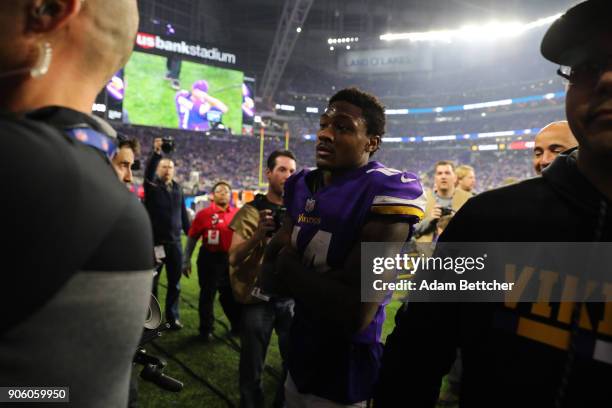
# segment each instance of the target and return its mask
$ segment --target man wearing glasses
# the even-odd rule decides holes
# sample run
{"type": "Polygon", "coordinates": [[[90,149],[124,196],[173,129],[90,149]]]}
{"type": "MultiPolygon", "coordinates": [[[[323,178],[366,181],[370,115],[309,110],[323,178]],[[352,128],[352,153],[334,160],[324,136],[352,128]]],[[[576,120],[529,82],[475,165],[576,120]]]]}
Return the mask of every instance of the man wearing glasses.
{"type": "MultiPolygon", "coordinates": [[[[402,406],[419,407],[435,407],[441,379],[454,361],[456,348],[460,348],[464,367],[459,405],[463,407],[612,407],[612,303],[553,302],[523,303],[516,304],[494,303],[410,303],[398,312],[395,331],[387,339],[380,382],[375,407],[396,407],[398,395],[404,396],[402,406]]],[[[448,225],[438,242],[526,242],[531,243],[562,242],[611,242],[612,236],[612,0],[590,0],[573,7],[550,27],[541,45],[544,58],[563,66],[558,72],[569,81],[566,103],[567,120],[580,146],[560,154],[541,176],[512,186],[483,193],[467,202],[448,225]]],[[[559,259],[576,255],[559,253],[559,259]]]]}

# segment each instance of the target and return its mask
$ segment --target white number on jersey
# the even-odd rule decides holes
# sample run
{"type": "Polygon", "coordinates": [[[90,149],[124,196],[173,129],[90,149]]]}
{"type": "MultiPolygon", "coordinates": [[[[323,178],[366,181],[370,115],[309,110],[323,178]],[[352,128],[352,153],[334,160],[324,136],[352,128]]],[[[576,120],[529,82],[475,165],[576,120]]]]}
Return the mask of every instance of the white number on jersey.
{"type": "MultiPolygon", "coordinates": [[[[320,273],[323,273],[331,269],[326,263],[332,236],[332,234],[325,231],[319,230],[313,237],[305,249],[302,259],[303,264],[311,268],[320,273]]],[[[298,226],[294,226],[291,239],[293,248],[297,248],[297,238],[301,228],[298,226]]]]}

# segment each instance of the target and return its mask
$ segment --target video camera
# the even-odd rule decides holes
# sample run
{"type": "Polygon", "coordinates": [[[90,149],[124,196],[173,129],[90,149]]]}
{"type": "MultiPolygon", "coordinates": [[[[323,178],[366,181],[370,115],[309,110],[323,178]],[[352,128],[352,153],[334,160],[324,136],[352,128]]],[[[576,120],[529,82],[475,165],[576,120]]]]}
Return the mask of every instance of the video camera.
{"type": "Polygon", "coordinates": [[[275,228],[274,230],[267,233],[267,237],[272,237],[281,227],[287,211],[285,207],[280,207],[279,209],[275,210],[272,211],[272,216],[274,220],[275,224],[275,228]]]}
{"type": "Polygon", "coordinates": [[[175,149],[175,144],[174,140],[172,136],[168,136],[163,138],[162,139],[162,144],[161,148],[164,153],[168,154],[172,153],[175,149]]]}
{"type": "Polygon", "coordinates": [[[173,392],[178,392],[182,390],[184,384],[180,381],[164,374],[163,371],[167,364],[164,360],[152,355],[149,355],[143,347],[146,344],[160,337],[164,331],[170,328],[169,323],[161,324],[161,308],[155,296],[151,295],[150,303],[144,325],[144,331],[140,341],[139,346],[133,358],[133,362],[144,366],[140,376],[143,380],[150,382],[165,390],[173,392]]]}
{"type": "Polygon", "coordinates": [[[448,207],[442,207],[441,210],[441,217],[445,216],[452,215],[454,214],[454,210],[452,208],[448,207]]]}

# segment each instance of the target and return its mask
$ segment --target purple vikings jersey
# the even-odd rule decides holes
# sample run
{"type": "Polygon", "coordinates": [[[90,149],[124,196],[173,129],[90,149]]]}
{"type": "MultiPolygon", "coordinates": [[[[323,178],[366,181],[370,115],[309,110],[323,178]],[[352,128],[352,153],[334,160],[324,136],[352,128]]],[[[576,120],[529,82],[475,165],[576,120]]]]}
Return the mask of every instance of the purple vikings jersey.
{"type": "Polygon", "coordinates": [[[203,131],[209,130],[210,126],[207,115],[209,111],[217,108],[210,108],[210,104],[206,110],[202,108],[207,108],[201,102],[191,100],[191,94],[187,91],[178,91],[175,97],[176,108],[179,119],[179,128],[183,129],[203,131]],[[200,112],[204,110],[204,114],[200,112]]]}
{"type": "MultiPolygon", "coordinates": [[[[301,256],[304,263],[312,268],[314,273],[324,273],[329,270],[342,268],[351,249],[360,242],[360,233],[370,215],[387,216],[412,224],[410,228],[422,218],[425,201],[421,186],[416,175],[388,168],[377,162],[370,162],[365,166],[350,172],[332,183],[312,193],[314,182],[319,176],[319,171],[301,170],[286,181],[284,199],[288,214],[293,221],[292,244],[301,256]]],[[[365,330],[350,337],[330,325],[315,318],[296,300],[295,315],[290,338],[289,371],[300,392],[313,394],[342,404],[351,404],[371,398],[374,385],[377,379],[382,353],[381,335],[387,300],[380,305],[373,320],[365,330]]]]}

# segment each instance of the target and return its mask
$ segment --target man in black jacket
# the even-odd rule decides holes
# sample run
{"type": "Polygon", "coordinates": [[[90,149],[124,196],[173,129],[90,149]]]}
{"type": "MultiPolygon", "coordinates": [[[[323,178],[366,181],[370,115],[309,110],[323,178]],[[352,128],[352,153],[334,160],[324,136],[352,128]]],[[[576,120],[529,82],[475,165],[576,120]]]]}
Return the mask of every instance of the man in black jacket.
{"type": "Polygon", "coordinates": [[[162,138],[155,138],[152,154],[145,169],[145,204],[152,223],[156,257],[160,262],[157,268],[157,273],[154,279],[153,292],[157,298],[158,281],[163,265],[166,265],[168,288],[165,305],[166,320],[170,323],[172,329],[177,330],[182,329],[182,324],[179,319],[179,302],[182,259],[181,230],[188,234],[190,224],[185,205],[181,186],[174,179],[174,162],[167,158],[162,158],[162,138]]]}
{"type": "Polygon", "coordinates": [[[53,406],[102,408],[126,406],[132,359],[142,333],[153,273],[151,227],[145,210],[118,180],[108,158],[113,149],[115,132],[108,124],[91,115],[91,108],[100,90],[129,57],[138,25],[136,1],[118,0],[111,7],[103,0],[47,0],[35,1],[0,2],[0,57],[0,163],[11,176],[5,178],[2,202],[5,215],[0,222],[0,230],[10,235],[0,248],[1,259],[18,261],[17,268],[3,268],[0,290],[0,385],[16,387],[50,386],[69,387],[69,402],[53,406]]]}
{"type": "MultiPolygon", "coordinates": [[[[435,407],[442,376],[447,373],[454,359],[456,346],[460,348],[464,366],[460,399],[460,407],[612,407],[612,303],[565,303],[521,303],[513,307],[500,303],[409,303],[398,312],[395,331],[388,337],[376,402],[376,407],[435,407]]],[[[605,0],[589,0],[571,9],[549,29],[542,43],[542,54],[551,61],[571,68],[559,72],[570,81],[566,103],[566,114],[580,147],[561,154],[543,173],[542,177],[482,194],[470,200],[454,217],[439,242],[608,242],[612,240],[612,63],[612,32],[609,17],[612,12],[612,2],[605,0]]]]}

